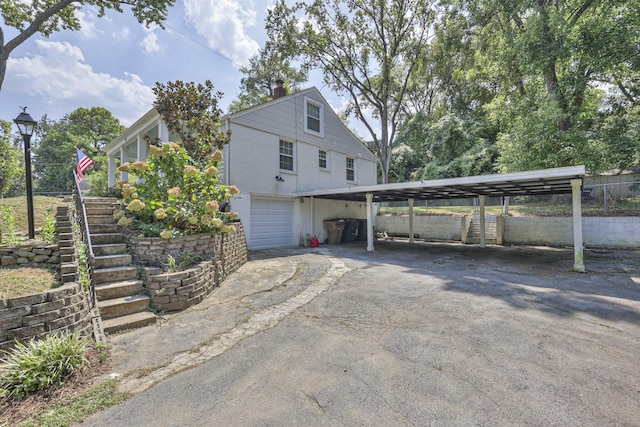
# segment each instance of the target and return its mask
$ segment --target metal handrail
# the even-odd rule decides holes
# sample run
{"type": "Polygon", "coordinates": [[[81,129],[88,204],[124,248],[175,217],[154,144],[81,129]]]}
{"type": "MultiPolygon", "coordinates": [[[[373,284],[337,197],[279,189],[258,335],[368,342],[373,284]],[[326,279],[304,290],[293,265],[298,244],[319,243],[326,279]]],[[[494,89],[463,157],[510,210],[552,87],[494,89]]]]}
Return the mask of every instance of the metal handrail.
{"type": "Polygon", "coordinates": [[[75,186],[74,196],[75,212],[75,220],[79,227],[82,240],[85,244],[86,266],[88,274],[89,284],[89,292],[91,308],[95,307],[96,301],[94,284],[93,283],[94,257],[85,206],[80,187],[80,183],[76,171],[73,170],[75,186]]]}

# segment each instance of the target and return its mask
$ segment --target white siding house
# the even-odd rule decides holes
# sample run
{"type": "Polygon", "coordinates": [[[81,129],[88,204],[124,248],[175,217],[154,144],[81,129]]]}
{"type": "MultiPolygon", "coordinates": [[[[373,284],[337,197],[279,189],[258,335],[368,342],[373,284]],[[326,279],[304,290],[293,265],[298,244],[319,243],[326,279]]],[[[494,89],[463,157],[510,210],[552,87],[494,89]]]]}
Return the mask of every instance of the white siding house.
{"type": "MultiPolygon", "coordinates": [[[[366,207],[364,203],[293,198],[292,194],[306,191],[376,184],[376,159],[364,145],[342,122],[316,88],[313,87],[224,117],[224,127],[232,132],[229,144],[224,147],[224,154],[222,182],[235,185],[242,191],[231,200],[232,210],[238,212],[247,232],[248,245],[252,249],[297,245],[307,233],[323,241],[326,237],[322,220],[339,217],[366,218],[366,207]]],[[[116,185],[116,158],[121,162],[147,158],[148,149],[142,137],[147,133],[164,141],[172,139],[160,116],[155,110],[151,110],[105,148],[109,161],[109,185],[116,185]]]]}

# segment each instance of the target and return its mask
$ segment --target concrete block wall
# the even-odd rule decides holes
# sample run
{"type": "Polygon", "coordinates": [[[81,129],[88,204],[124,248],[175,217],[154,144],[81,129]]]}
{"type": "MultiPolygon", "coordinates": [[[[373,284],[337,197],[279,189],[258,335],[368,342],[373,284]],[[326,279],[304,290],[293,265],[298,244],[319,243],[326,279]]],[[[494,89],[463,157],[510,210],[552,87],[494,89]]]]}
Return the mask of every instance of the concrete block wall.
{"type": "MultiPolygon", "coordinates": [[[[425,240],[433,240],[460,241],[462,237],[462,230],[464,217],[456,216],[419,215],[414,217],[414,235],[425,240]]],[[[385,216],[376,216],[375,229],[378,232],[386,231],[388,235],[404,236],[408,236],[409,232],[409,220],[408,216],[385,216]]]]}
{"type": "MultiPolygon", "coordinates": [[[[496,233],[498,244],[512,244],[562,246],[573,246],[573,217],[518,217],[506,216],[496,218],[496,233]]],[[[599,247],[636,249],[640,247],[640,217],[582,217],[583,239],[585,247],[599,247]]],[[[470,217],[436,216],[414,216],[414,232],[422,239],[428,240],[459,241],[466,242],[470,217]]],[[[389,235],[408,236],[408,216],[376,216],[376,231],[386,231],[389,235]]]]}
{"type": "MultiPolygon", "coordinates": [[[[556,246],[573,246],[573,221],[571,217],[504,217],[504,227],[503,244],[538,244],[556,246]]],[[[583,239],[585,247],[600,247],[637,249],[640,245],[640,217],[582,217],[583,239]]]]}
{"type": "Polygon", "coordinates": [[[568,246],[573,245],[573,222],[572,217],[512,217],[508,216],[504,218],[503,244],[525,244],[559,246],[568,246]]]}
{"type": "Polygon", "coordinates": [[[9,299],[0,299],[0,350],[7,350],[13,347],[15,340],[26,342],[32,338],[39,339],[51,333],[66,331],[88,335],[92,334],[92,327],[89,302],[81,283],[71,282],[60,287],[37,294],[33,294],[9,299]]]}
{"type": "Polygon", "coordinates": [[[181,310],[200,302],[231,274],[248,261],[246,240],[242,223],[234,222],[235,232],[223,234],[215,233],[175,237],[169,240],[158,238],[131,238],[130,243],[134,263],[142,266],[142,278],[145,283],[146,291],[151,300],[150,306],[157,311],[172,311],[181,310]],[[168,255],[172,255],[178,260],[186,251],[203,258],[199,264],[186,270],[174,272],[163,272],[161,267],[166,261],[168,255]]]}

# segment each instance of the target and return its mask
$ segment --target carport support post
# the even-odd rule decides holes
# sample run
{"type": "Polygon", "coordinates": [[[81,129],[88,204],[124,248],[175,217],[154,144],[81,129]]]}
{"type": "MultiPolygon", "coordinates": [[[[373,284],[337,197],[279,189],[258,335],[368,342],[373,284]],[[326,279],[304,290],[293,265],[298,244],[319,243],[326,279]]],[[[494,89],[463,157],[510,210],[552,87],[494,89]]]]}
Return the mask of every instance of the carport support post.
{"type": "Polygon", "coordinates": [[[480,229],[480,247],[484,248],[486,246],[485,223],[485,196],[480,194],[478,198],[479,200],[479,207],[480,229]]]}
{"type": "Polygon", "coordinates": [[[582,214],[581,209],[581,193],[582,179],[571,179],[572,193],[572,201],[573,223],[574,249],[574,263],[573,270],[579,272],[585,272],[583,256],[582,214]]]}
{"type": "Polygon", "coordinates": [[[367,225],[367,251],[374,251],[373,234],[373,219],[374,221],[373,214],[373,197],[372,193],[366,193],[367,225]]]}
{"type": "Polygon", "coordinates": [[[412,198],[408,199],[409,215],[409,242],[412,243],[414,242],[414,213],[413,209],[414,205],[414,200],[415,199],[412,198]]]}

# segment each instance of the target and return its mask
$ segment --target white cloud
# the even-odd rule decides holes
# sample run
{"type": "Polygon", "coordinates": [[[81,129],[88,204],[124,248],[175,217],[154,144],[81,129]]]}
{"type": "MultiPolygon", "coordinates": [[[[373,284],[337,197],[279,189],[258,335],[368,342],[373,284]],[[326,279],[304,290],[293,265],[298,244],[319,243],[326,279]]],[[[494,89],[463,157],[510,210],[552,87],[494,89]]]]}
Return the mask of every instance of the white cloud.
{"type": "Polygon", "coordinates": [[[161,50],[160,46],[158,43],[158,38],[156,32],[148,32],[140,44],[145,54],[150,55],[157,52],[161,50]]]}
{"type": "Polygon", "coordinates": [[[83,36],[89,39],[95,38],[97,36],[96,31],[95,21],[96,17],[95,15],[87,14],[82,10],[78,10],[80,11],[76,11],[76,16],[80,23],[81,27],[80,31],[83,36]]]}
{"type": "Polygon", "coordinates": [[[94,71],[91,65],[87,64],[81,49],[67,42],[53,42],[37,39],[36,44],[42,54],[8,60],[7,77],[3,85],[3,92],[7,91],[8,96],[38,99],[41,104],[36,107],[44,113],[59,117],[80,107],[88,108],[98,106],[106,108],[125,125],[130,125],[149,109],[154,98],[151,87],[144,85],[139,76],[124,72],[124,78],[118,78],[109,74],[94,71]]]}
{"type": "Polygon", "coordinates": [[[250,0],[184,0],[185,11],[187,22],[194,26],[198,34],[205,38],[209,46],[227,56],[237,63],[245,64],[252,55],[256,54],[259,48],[259,44],[247,34],[247,28],[256,24],[256,13],[254,1],[250,0]]]}

